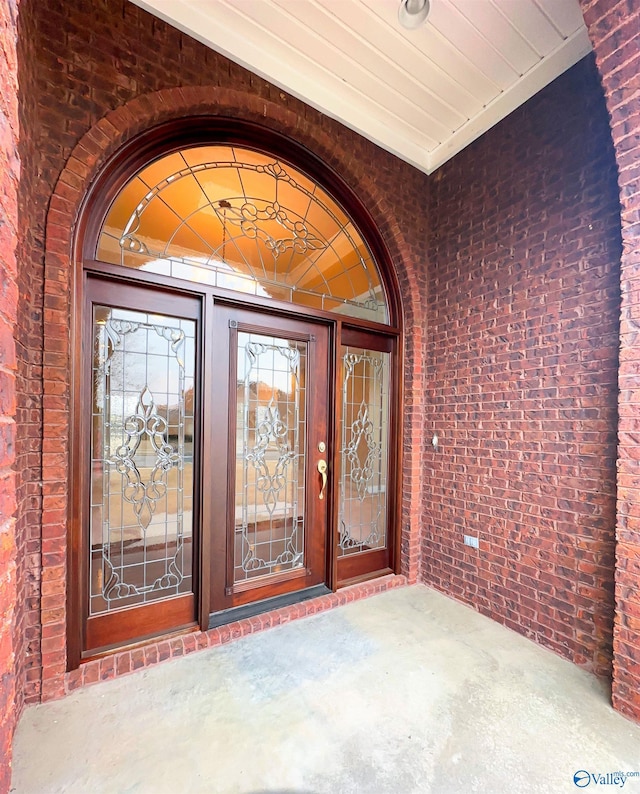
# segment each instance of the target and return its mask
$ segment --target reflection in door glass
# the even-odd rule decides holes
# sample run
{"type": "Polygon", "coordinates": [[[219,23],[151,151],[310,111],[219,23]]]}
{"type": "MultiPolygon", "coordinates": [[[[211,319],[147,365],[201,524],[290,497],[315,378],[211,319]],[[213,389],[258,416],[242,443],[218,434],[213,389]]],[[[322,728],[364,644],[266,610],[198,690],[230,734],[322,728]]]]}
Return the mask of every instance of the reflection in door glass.
{"type": "Polygon", "coordinates": [[[239,332],[237,366],[236,481],[234,556],[234,581],[238,583],[254,577],[289,571],[304,566],[304,507],[306,412],[306,375],[307,343],[253,333],[239,332]]]}
{"type": "Polygon", "coordinates": [[[90,614],[95,615],[118,608],[136,605],[192,591],[192,553],[195,321],[95,305],[93,315],[92,429],[91,433],[90,614]]]}
{"type": "Polygon", "coordinates": [[[346,346],[342,350],[343,371],[339,493],[339,556],[386,547],[386,536],[389,411],[389,374],[390,354],[346,346]]]}

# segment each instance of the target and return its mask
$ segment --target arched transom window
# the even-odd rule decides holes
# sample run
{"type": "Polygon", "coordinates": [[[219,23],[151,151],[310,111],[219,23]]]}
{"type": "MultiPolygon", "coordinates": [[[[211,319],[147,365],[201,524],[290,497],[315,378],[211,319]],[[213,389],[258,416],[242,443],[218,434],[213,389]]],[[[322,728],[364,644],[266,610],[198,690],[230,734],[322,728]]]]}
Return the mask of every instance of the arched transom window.
{"type": "Polygon", "coordinates": [[[291,165],[273,157],[240,146],[212,145],[186,148],[164,156],[145,166],[125,185],[109,209],[98,240],[96,259],[194,282],[380,322],[389,323],[389,315],[381,280],[370,250],[346,213],[325,190],[291,165]]]}

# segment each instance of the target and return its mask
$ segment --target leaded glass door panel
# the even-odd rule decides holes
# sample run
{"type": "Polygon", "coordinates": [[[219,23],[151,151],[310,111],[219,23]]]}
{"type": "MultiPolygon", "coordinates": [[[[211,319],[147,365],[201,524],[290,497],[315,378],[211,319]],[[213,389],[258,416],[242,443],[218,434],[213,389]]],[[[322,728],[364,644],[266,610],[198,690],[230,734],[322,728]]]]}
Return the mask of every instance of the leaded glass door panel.
{"type": "Polygon", "coordinates": [[[193,625],[195,617],[194,535],[196,415],[197,401],[197,357],[199,326],[199,300],[93,280],[88,283],[87,322],[91,325],[85,363],[87,400],[91,404],[87,469],[90,482],[87,529],[86,616],[83,647],[88,656],[111,646],[193,625]]]}
{"type": "Polygon", "coordinates": [[[217,330],[215,404],[222,409],[215,431],[214,449],[228,452],[217,460],[214,477],[214,503],[225,509],[215,509],[213,533],[218,551],[212,558],[211,597],[213,612],[317,585],[326,582],[326,557],[328,486],[331,465],[328,456],[328,329],[323,325],[290,318],[275,318],[238,308],[218,307],[216,311],[217,330]]]}
{"type": "Polygon", "coordinates": [[[394,352],[394,338],[345,327],[337,353],[341,375],[337,392],[338,412],[336,470],[337,531],[336,552],[337,584],[341,585],[374,573],[379,574],[393,569],[393,536],[391,530],[396,503],[394,464],[396,447],[392,432],[397,422],[397,399],[393,388],[394,352]]]}

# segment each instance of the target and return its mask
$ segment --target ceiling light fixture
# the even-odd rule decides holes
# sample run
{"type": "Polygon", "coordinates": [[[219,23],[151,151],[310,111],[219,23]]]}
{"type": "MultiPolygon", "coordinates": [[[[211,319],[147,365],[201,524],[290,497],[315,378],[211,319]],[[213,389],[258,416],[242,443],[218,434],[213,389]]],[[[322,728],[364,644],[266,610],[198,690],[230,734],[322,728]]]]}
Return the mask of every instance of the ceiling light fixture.
{"type": "Polygon", "coordinates": [[[410,30],[415,29],[425,22],[430,10],[430,4],[429,0],[402,0],[398,12],[398,19],[401,26],[410,30]]]}

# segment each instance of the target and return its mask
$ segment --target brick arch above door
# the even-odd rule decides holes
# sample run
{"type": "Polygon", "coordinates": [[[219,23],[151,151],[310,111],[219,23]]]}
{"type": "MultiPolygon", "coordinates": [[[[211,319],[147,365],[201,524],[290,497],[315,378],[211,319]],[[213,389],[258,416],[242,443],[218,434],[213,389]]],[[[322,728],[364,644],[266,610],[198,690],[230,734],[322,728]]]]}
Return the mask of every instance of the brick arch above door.
{"type": "MultiPolygon", "coordinates": [[[[89,189],[103,166],[122,146],[142,132],[165,121],[196,115],[216,116],[254,122],[294,139],[314,153],[347,182],[368,210],[389,252],[401,301],[405,330],[403,480],[401,571],[411,582],[417,580],[420,521],[421,478],[420,453],[422,446],[414,430],[421,427],[420,401],[423,390],[421,360],[424,329],[423,311],[426,280],[418,253],[407,245],[393,208],[376,186],[376,176],[368,163],[357,161],[329,132],[282,106],[239,90],[200,87],[167,89],[139,97],[107,114],[82,137],[69,157],[52,194],[46,225],[45,268],[43,455],[43,535],[47,548],[64,560],[67,552],[67,514],[66,485],[75,462],[60,447],[59,438],[68,439],[72,418],[69,398],[71,362],[77,342],[70,335],[70,317],[75,296],[74,268],[78,258],[76,227],[89,189]]],[[[66,647],[43,659],[42,700],[63,695],[66,687],[66,647]]],[[[66,610],[43,616],[43,636],[61,636],[66,624],[66,610]]],[[[63,563],[46,574],[51,581],[57,578],[62,589],[67,573],[63,563]]]]}

